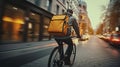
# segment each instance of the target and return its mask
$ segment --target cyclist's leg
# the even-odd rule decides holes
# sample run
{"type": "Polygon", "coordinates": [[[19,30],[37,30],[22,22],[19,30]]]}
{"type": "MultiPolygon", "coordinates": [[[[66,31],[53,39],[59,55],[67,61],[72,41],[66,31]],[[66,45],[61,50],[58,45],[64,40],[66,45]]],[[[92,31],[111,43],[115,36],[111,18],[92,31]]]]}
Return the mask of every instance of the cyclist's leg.
{"type": "Polygon", "coordinates": [[[64,55],[63,44],[62,40],[58,39],[55,39],[59,46],[58,50],[59,48],[60,60],[64,57],[64,55]]]}
{"type": "Polygon", "coordinates": [[[66,60],[65,58],[66,63],[67,61],[69,65],[71,55],[72,53],[73,47],[73,43],[71,38],[68,38],[67,40],[66,38],[64,42],[69,45],[68,46],[68,47],[65,54],[67,55],[66,60]]]}
{"type": "Polygon", "coordinates": [[[67,50],[66,51],[67,56],[70,57],[73,49],[73,43],[71,38],[69,38],[64,41],[68,46],[67,50]]]}

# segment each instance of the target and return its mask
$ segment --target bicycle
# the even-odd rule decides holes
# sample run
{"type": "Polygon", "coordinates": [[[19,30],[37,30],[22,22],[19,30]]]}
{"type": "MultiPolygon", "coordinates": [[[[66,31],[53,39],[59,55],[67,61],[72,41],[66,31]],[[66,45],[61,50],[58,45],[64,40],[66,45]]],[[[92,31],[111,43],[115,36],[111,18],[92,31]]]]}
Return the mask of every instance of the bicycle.
{"type": "MultiPolygon", "coordinates": [[[[58,50],[59,48],[59,46],[55,47],[52,51],[49,57],[48,63],[48,67],[64,67],[65,66],[64,62],[65,56],[66,49],[65,51],[66,47],[67,46],[64,46],[68,44],[64,44],[63,47],[64,52],[64,56],[61,60],[60,57],[60,55],[58,50]]],[[[73,47],[72,53],[70,58],[71,64],[70,65],[66,65],[70,67],[71,67],[74,63],[76,55],[76,46],[74,42],[73,47]]]]}

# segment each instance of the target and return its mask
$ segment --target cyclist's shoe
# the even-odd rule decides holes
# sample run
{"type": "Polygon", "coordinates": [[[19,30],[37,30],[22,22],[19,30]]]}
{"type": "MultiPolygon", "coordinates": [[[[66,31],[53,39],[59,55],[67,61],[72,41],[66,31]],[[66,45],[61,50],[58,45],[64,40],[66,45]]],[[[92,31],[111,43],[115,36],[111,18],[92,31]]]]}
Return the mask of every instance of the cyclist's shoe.
{"type": "Polygon", "coordinates": [[[71,65],[70,59],[66,58],[64,59],[65,65],[71,65]]]}

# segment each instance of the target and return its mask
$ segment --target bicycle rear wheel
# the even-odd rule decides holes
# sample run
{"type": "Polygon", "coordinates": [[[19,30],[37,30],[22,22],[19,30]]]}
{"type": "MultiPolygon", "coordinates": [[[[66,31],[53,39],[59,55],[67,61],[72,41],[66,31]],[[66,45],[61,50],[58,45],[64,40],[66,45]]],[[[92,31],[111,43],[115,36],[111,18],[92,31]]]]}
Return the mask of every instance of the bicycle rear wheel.
{"type": "Polygon", "coordinates": [[[74,63],[76,55],[76,45],[74,43],[73,48],[73,50],[70,58],[71,64],[70,66],[72,66],[74,63]]]}
{"type": "Polygon", "coordinates": [[[55,47],[52,52],[49,58],[48,63],[48,67],[57,67],[62,67],[62,63],[61,61],[61,66],[60,65],[60,55],[58,51],[58,47],[55,47]]]}

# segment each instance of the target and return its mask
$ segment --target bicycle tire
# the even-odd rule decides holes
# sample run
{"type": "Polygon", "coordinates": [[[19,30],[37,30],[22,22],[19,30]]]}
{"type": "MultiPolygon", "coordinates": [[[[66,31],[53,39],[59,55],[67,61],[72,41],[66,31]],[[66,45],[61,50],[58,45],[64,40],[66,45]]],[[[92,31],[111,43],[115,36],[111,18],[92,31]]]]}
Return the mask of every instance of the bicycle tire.
{"type": "MultiPolygon", "coordinates": [[[[58,47],[55,47],[51,53],[48,61],[48,67],[58,67],[58,66],[52,66],[54,64],[54,62],[56,62],[57,60],[60,60],[60,56],[58,51],[58,47]],[[57,57],[56,55],[59,55],[58,58],[55,59],[55,57],[57,57]],[[52,59],[54,60],[52,61],[52,59]],[[55,55],[55,56],[54,55],[55,55]]],[[[71,65],[68,66],[71,67],[74,64],[75,58],[76,57],[76,45],[75,44],[73,46],[72,54],[71,54],[70,60],[71,60],[71,65]]],[[[62,67],[62,66],[61,67],[62,67]]]]}
{"type": "Polygon", "coordinates": [[[51,53],[48,61],[48,67],[58,67],[56,66],[52,66],[56,64],[53,63],[57,62],[55,61],[60,59],[58,58],[59,59],[55,59],[57,53],[58,54],[59,54],[58,49],[58,47],[55,47],[51,53]],[[54,57],[54,55],[55,55],[55,56],[54,57]],[[52,59],[53,59],[53,60],[52,61],[52,59]]]}
{"type": "Polygon", "coordinates": [[[76,55],[76,46],[77,45],[73,44],[73,48],[72,53],[70,58],[71,64],[70,66],[72,66],[74,63],[76,55]],[[73,58],[71,58],[72,56],[73,54],[73,58]]]}

